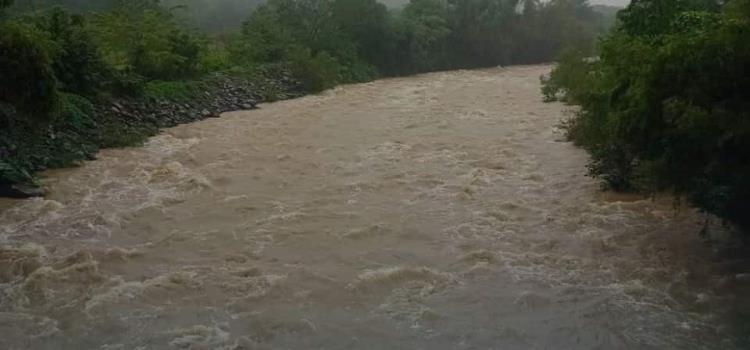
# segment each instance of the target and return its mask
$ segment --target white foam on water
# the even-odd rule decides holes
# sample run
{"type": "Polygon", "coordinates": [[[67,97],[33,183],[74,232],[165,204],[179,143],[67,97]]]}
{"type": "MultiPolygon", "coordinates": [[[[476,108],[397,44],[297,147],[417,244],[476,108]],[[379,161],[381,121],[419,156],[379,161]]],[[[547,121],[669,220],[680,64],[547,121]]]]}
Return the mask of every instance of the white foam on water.
{"type": "Polygon", "coordinates": [[[388,267],[375,270],[368,270],[357,276],[356,280],[349,284],[347,288],[352,291],[363,292],[380,288],[392,288],[401,284],[415,282],[429,286],[427,289],[432,290],[437,287],[442,288],[457,282],[451,274],[424,267],[419,267],[415,268],[396,266],[394,267],[388,267]]]}
{"type": "Polygon", "coordinates": [[[178,349],[196,349],[200,348],[221,349],[228,349],[230,340],[230,336],[228,332],[220,328],[216,325],[212,326],[199,325],[185,329],[176,329],[171,332],[175,337],[169,343],[170,346],[178,349]]]}
{"type": "Polygon", "coordinates": [[[127,282],[119,278],[114,278],[108,283],[113,285],[101,293],[93,295],[85,304],[84,310],[89,313],[98,308],[106,306],[108,304],[135,299],[153,290],[175,290],[183,288],[194,288],[199,282],[195,280],[197,274],[193,272],[177,272],[159,276],[142,281],[131,281],[127,282]]]}
{"type": "MultiPolygon", "coordinates": [[[[726,316],[745,299],[734,278],[722,272],[745,269],[744,263],[713,260],[710,246],[698,238],[706,217],[684,207],[678,211],[669,199],[647,199],[600,194],[597,182],[585,176],[586,152],[562,141],[558,122],[572,109],[559,104],[541,104],[538,76],[549,71],[547,65],[436,73],[339,87],[325,93],[170,129],[138,148],[106,150],[82,167],[46,173],[49,198],[13,202],[0,215],[0,348],[133,350],[198,349],[408,348],[412,349],[529,348],[736,349],[734,325],[726,316]]],[[[730,235],[716,223],[710,227],[712,240],[730,235]]]]}

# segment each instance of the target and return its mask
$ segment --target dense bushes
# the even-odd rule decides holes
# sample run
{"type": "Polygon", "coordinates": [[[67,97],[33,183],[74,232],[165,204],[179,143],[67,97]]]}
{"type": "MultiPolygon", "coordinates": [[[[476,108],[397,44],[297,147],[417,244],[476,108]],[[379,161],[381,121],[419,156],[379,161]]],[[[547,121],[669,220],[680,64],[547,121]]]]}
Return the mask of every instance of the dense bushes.
{"type": "Polygon", "coordinates": [[[732,0],[721,6],[715,1],[684,0],[667,2],[647,0],[637,0],[620,13],[618,27],[600,43],[598,60],[585,60],[582,55],[565,57],[546,83],[544,92],[551,98],[562,92],[570,102],[582,105],[582,110],[569,124],[569,137],[592,152],[591,172],[616,189],[648,191],[672,190],[687,197],[700,208],[742,224],[750,224],[746,213],[750,212],[750,70],[750,14],[747,0],[732,0]]]}

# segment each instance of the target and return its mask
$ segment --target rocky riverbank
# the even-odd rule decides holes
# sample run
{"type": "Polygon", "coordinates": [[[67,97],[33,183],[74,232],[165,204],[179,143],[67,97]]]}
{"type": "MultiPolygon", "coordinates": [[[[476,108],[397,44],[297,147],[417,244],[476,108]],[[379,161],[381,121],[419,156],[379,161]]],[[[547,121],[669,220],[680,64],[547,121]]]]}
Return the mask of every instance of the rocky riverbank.
{"type": "Polygon", "coordinates": [[[144,99],[131,99],[117,100],[105,105],[98,106],[98,114],[112,114],[118,118],[136,120],[140,123],[150,124],[160,128],[168,127],[213,117],[219,117],[221,113],[232,111],[254,109],[258,103],[269,102],[302,96],[304,93],[297,82],[287,74],[274,77],[265,77],[259,80],[252,80],[237,78],[219,74],[211,77],[194,87],[191,95],[172,98],[148,97],[144,99]]]}
{"type": "MultiPolygon", "coordinates": [[[[237,77],[224,74],[215,74],[193,82],[169,82],[153,87],[138,97],[122,98],[103,98],[94,102],[79,96],[70,95],[64,102],[59,120],[46,129],[39,130],[32,121],[24,124],[4,125],[0,130],[0,197],[24,198],[44,195],[44,190],[35,184],[34,174],[45,169],[80,165],[82,161],[94,159],[101,148],[137,145],[163,128],[220,116],[223,112],[254,109],[260,103],[292,98],[304,95],[301,85],[285,71],[265,71],[250,77],[237,77]]],[[[0,109],[0,113],[11,114],[12,110],[0,109]]],[[[16,118],[0,118],[10,121],[16,118]]]]}

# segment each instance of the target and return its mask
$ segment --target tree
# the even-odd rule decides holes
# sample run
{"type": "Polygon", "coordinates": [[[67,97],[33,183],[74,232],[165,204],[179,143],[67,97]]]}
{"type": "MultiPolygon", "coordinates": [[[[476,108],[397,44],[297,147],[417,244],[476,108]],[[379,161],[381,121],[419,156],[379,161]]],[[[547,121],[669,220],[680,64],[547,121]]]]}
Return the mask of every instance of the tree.
{"type": "Polygon", "coordinates": [[[198,60],[201,47],[200,41],[176,23],[172,13],[158,6],[158,1],[146,0],[137,1],[121,1],[115,10],[93,16],[91,32],[106,62],[116,70],[122,72],[134,72],[145,77],[159,79],[175,79],[188,77],[198,72],[198,60]]]}
{"type": "Polygon", "coordinates": [[[53,60],[49,57],[52,45],[43,33],[31,27],[15,23],[0,24],[0,74],[3,78],[0,83],[0,102],[9,104],[23,115],[35,120],[47,120],[55,116],[59,108],[59,95],[57,89],[57,82],[52,66],[53,60]]]}
{"type": "Polygon", "coordinates": [[[260,63],[276,62],[285,60],[288,56],[292,46],[298,45],[295,40],[289,28],[282,26],[279,18],[279,14],[271,7],[266,5],[260,7],[250,15],[243,25],[240,39],[234,41],[230,48],[231,55],[234,62],[243,65],[250,65],[260,63]]]}
{"type": "Polygon", "coordinates": [[[93,40],[88,30],[85,18],[80,15],[72,15],[56,7],[50,13],[37,17],[35,23],[37,28],[46,33],[51,41],[55,43],[55,49],[52,55],[54,70],[61,90],[82,95],[93,96],[109,74],[108,69],[103,61],[93,40]]]}
{"type": "Polygon", "coordinates": [[[719,3],[715,0],[680,0],[666,1],[644,0],[633,0],[628,7],[618,14],[618,18],[621,23],[619,29],[630,35],[643,36],[651,36],[663,33],[669,29],[673,21],[678,14],[690,11],[718,11],[719,7],[719,3]]]}
{"type": "Polygon", "coordinates": [[[374,0],[334,0],[332,7],[332,18],[338,26],[340,31],[344,32],[356,45],[360,57],[371,64],[381,67],[387,65],[390,60],[389,56],[393,53],[391,47],[392,39],[388,22],[388,13],[386,7],[374,0]]]}
{"type": "Polygon", "coordinates": [[[401,20],[397,25],[397,34],[399,38],[399,51],[404,57],[400,64],[404,66],[402,69],[419,72],[441,69],[447,65],[447,39],[451,31],[448,22],[448,4],[443,0],[412,0],[404,9],[401,20]]]}

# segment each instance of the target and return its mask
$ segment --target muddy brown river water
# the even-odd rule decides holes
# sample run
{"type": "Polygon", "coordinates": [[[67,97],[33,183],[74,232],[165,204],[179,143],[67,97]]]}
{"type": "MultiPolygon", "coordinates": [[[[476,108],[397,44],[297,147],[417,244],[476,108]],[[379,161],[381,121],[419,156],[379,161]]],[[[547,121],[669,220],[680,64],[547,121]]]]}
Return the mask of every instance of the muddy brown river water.
{"type": "Polygon", "coordinates": [[[709,248],[698,236],[705,218],[689,208],[676,210],[672,201],[602,194],[596,181],[585,176],[587,153],[566,142],[557,126],[567,113],[565,105],[541,103],[539,76],[549,71],[548,65],[437,73],[340,87],[316,96],[264,105],[260,110],[229,113],[220,118],[168,129],[142,147],[102,151],[98,159],[79,168],[46,172],[44,182],[51,192],[47,198],[0,203],[0,349],[99,349],[104,350],[207,349],[735,349],[730,322],[722,316],[728,298],[716,290],[723,280],[709,248]]]}

